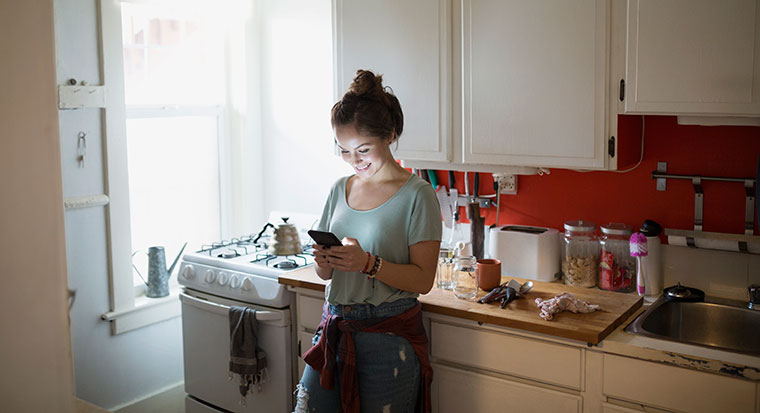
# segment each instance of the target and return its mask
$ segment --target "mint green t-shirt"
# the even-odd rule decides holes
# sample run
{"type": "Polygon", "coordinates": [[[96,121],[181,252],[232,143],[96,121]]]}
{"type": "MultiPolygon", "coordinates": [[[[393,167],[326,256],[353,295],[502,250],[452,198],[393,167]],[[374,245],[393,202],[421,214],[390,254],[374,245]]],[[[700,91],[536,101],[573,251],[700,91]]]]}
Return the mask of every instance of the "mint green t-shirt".
{"type": "MultiPolygon", "coordinates": [[[[346,184],[350,176],[341,178],[333,185],[317,229],[335,233],[338,238],[349,237],[357,239],[363,250],[397,264],[409,264],[409,246],[422,241],[440,241],[442,227],[439,203],[431,185],[416,175],[411,175],[405,184],[388,200],[376,208],[365,211],[356,210],[347,205],[346,184]]],[[[417,297],[419,294],[394,288],[376,279],[370,279],[359,271],[349,272],[334,270],[331,283],[327,287],[325,294],[328,303],[347,305],[365,303],[376,305],[409,297],[417,297]]]]}

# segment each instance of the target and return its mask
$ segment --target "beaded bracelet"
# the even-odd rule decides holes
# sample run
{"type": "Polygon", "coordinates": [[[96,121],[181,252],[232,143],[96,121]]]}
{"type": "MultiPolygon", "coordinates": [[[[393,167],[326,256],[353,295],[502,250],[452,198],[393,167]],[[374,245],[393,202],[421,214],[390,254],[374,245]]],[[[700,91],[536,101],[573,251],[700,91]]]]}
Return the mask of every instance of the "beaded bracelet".
{"type": "Polygon", "coordinates": [[[361,273],[366,274],[368,274],[368,270],[370,266],[371,254],[368,252],[366,252],[367,256],[367,260],[363,269],[362,271],[361,269],[361,273]]]}
{"type": "Polygon", "coordinates": [[[380,270],[382,266],[383,260],[381,257],[377,256],[376,255],[375,260],[375,261],[371,269],[368,274],[368,279],[376,278],[375,277],[376,275],[380,270]]]}

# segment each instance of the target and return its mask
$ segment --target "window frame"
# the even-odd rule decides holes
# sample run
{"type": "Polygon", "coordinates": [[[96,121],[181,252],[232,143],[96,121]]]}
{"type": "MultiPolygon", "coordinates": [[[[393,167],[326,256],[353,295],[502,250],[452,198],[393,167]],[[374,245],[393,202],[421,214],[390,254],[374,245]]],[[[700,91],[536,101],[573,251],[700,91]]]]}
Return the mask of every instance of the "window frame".
{"type": "Polygon", "coordinates": [[[231,207],[233,189],[236,183],[229,179],[234,174],[227,165],[230,155],[230,137],[225,132],[229,129],[227,123],[226,108],[221,106],[178,105],[134,107],[127,108],[124,87],[125,83],[123,51],[121,4],[127,0],[99,0],[98,5],[102,81],[106,89],[105,107],[101,114],[104,134],[104,190],[109,200],[106,206],[106,226],[110,311],[101,315],[101,320],[111,321],[111,333],[114,335],[180,316],[179,286],[176,282],[170,283],[170,296],[159,298],[147,298],[144,294],[145,289],[133,283],[132,262],[131,228],[126,126],[128,115],[137,115],[141,117],[162,116],[169,112],[182,113],[186,115],[199,114],[217,114],[217,127],[219,139],[221,235],[227,237],[235,221],[239,221],[231,207]]]}

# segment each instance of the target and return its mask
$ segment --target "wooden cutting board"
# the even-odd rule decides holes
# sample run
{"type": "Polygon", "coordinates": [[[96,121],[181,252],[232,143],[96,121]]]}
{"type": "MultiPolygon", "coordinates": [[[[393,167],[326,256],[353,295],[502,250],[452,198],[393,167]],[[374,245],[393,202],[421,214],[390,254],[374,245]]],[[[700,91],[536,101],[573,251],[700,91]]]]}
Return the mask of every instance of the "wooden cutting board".
{"type": "MultiPolygon", "coordinates": [[[[433,288],[428,294],[418,297],[425,311],[486,323],[513,328],[596,344],[602,340],[643,305],[643,299],[634,293],[619,293],[590,288],[573,287],[558,283],[550,283],[534,281],[534,287],[525,297],[514,300],[502,310],[497,302],[486,304],[456,298],[452,291],[433,288]],[[548,322],[539,317],[539,310],[535,302],[535,298],[549,299],[564,292],[568,292],[587,302],[600,305],[601,310],[592,313],[576,314],[565,311],[557,314],[548,322]]],[[[287,285],[315,290],[323,291],[328,281],[321,280],[314,272],[312,267],[288,273],[279,277],[279,283],[287,285]]],[[[478,298],[487,293],[480,290],[478,298]]],[[[527,280],[515,278],[521,284],[527,280]]],[[[503,277],[502,282],[509,281],[509,277],[503,277]]]]}
{"type": "MultiPolygon", "coordinates": [[[[435,288],[429,293],[419,298],[423,305],[423,310],[480,322],[487,323],[597,344],[642,306],[644,299],[633,293],[619,293],[590,288],[574,287],[559,283],[550,283],[534,281],[534,287],[525,297],[514,300],[502,309],[497,302],[482,304],[472,301],[459,299],[455,297],[452,291],[435,288]],[[539,310],[535,302],[536,298],[548,299],[565,292],[571,293],[580,299],[600,306],[600,310],[591,313],[577,314],[565,311],[555,314],[553,320],[547,321],[539,317],[539,310]]],[[[478,299],[487,293],[479,291],[478,299]]],[[[515,278],[521,284],[527,280],[515,278]]],[[[507,281],[511,278],[503,277],[502,282],[507,281]]]]}

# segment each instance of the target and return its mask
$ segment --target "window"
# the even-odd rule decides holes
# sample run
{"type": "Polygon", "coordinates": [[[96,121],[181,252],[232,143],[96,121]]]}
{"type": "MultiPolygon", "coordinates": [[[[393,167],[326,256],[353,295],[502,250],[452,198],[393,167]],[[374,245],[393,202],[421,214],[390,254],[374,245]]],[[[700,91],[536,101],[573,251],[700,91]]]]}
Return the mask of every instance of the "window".
{"type": "MultiPolygon", "coordinates": [[[[202,245],[242,233],[243,215],[250,211],[251,192],[255,186],[250,183],[252,158],[256,152],[249,143],[256,140],[246,122],[248,116],[239,94],[249,94],[251,86],[240,67],[240,55],[245,56],[248,50],[239,32],[250,12],[241,3],[205,1],[190,2],[101,0],[101,27],[104,83],[107,97],[105,123],[108,194],[110,199],[108,214],[112,311],[103,317],[113,321],[112,331],[118,333],[178,315],[179,305],[175,297],[148,299],[144,297],[144,283],[140,275],[147,276],[147,248],[158,245],[165,247],[167,266],[171,264],[186,241],[186,251],[198,250],[202,245]]],[[[169,277],[175,287],[177,276],[169,277]]]]}

